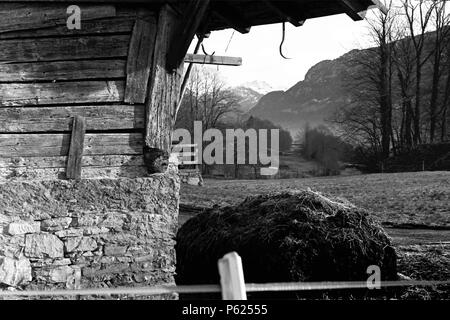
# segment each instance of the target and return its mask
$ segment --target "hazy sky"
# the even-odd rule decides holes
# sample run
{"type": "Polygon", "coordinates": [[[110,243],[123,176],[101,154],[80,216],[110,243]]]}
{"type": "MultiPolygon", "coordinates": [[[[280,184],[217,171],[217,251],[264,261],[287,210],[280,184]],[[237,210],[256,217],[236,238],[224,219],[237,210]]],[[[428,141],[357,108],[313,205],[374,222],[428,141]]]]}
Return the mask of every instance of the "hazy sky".
{"type": "Polygon", "coordinates": [[[276,24],[257,27],[253,27],[248,35],[235,32],[227,51],[225,51],[228,43],[233,33],[233,30],[216,31],[211,34],[210,38],[204,40],[205,51],[210,54],[215,51],[215,55],[223,55],[243,57],[243,66],[233,67],[220,66],[220,72],[228,84],[234,86],[245,82],[257,80],[264,81],[271,85],[274,89],[287,89],[304,78],[306,71],[315,64],[326,59],[334,59],[351,50],[363,48],[370,46],[370,38],[368,34],[368,25],[366,21],[355,22],[344,14],[307,20],[303,26],[296,28],[290,24],[286,24],[286,36],[283,53],[291,60],[285,60],[280,56],[279,51],[282,35],[282,24],[276,24]]]}

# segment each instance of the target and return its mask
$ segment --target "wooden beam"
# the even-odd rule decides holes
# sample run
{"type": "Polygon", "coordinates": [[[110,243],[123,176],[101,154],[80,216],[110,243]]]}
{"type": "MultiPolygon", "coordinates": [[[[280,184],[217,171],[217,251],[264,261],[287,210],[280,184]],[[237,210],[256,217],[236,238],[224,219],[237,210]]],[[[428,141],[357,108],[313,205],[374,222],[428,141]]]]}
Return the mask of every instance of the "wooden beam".
{"type": "Polygon", "coordinates": [[[70,179],[80,180],[81,178],[82,160],[84,148],[84,142],[86,127],[86,122],[83,116],[75,116],[73,120],[71,139],[68,156],[67,162],[66,177],[70,179]]]}
{"type": "Polygon", "coordinates": [[[100,36],[91,36],[69,37],[53,38],[21,39],[0,41],[0,63],[48,61],[58,61],[80,59],[112,58],[123,57],[127,57],[130,40],[130,35],[102,35],[100,36]]]}
{"type": "MultiPolygon", "coordinates": [[[[52,27],[58,25],[66,25],[68,15],[67,12],[67,5],[61,4],[44,4],[30,3],[25,5],[13,3],[0,3],[0,16],[2,17],[0,20],[0,32],[4,32],[31,29],[36,29],[48,27],[52,27]]],[[[116,11],[114,5],[79,5],[82,13],[82,21],[84,22],[90,20],[116,16],[116,11]]]]}
{"type": "Polygon", "coordinates": [[[107,18],[96,20],[90,20],[86,21],[82,20],[82,28],[80,29],[69,30],[66,25],[60,25],[52,27],[22,30],[0,33],[0,39],[34,38],[38,37],[59,36],[87,35],[100,34],[123,33],[131,33],[135,21],[135,17],[129,17],[119,16],[117,17],[107,18]]]}
{"type": "Polygon", "coordinates": [[[2,82],[19,82],[42,81],[76,80],[97,79],[100,77],[105,79],[112,78],[125,78],[125,69],[126,63],[125,59],[114,59],[112,60],[84,60],[62,61],[58,61],[42,63],[28,63],[6,64],[0,64],[0,78],[2,82]]]}
{"type": "Polygon", "coordinates": [[[140,104],[130,105],[118,104],[111,104],[107,105],[87,105],[65,106],[53,106],[45,107],[41,106],[33,107],[0,107],[0,133],[55,132],[70,132],[72,125],[72,118],[77,115],[85,117],[86,121],[86,130],[97,131],[133,129],[144,129],[144,105],[140,104]]]}
{"type": "MultiPolygon", "coordinates": [[[[157,31],[154,49],[152,69],[152,74],[149,81],[149,88],[146,101],[145,126],[145,142],[143,150],[145,162],[149,173],[153,173],[164,172],[167,167],[171,146],[171,139],[172,131],[175,121],[175,116],[176,110],[180,97],[180,93],[184,63],[182,59],[175,70],[171,68],[167,69],[167,62],[170,43],[167,39],[174,39],[174,35],[178,32],[178,24],[177,22],[179,18],[169,5],[165,5],[161,7],[158,19],[157,27],[157,31]]],[[[183,52],[183,58],[186,53],[187,52],[183,52]]]]}
{"type": "Polygon", "coordinates": [[[352,0],[340,0],[339,3],[344,9],[346,14],[352,19],[355,21],[359,21],[364,19],[365,17],[364,11],[368,8],[362,8],[360,4],[356,1],[352,0]]]}
{"type": "Polygon", "coordinates": [[[145,102],[152,61],[153,48],[156,35],[156,20],[148,21],[141,19],[137,19],[133,29],[129,50],[126,71],[127,75],[124,102],[132,104],[145,102]]]}
{"type": "Polygon", "coordinates": [[[186,6],[183,11],[183,16],[177,24],[177,31],[171,36],[170,41],[169,49],[167,53],[167,59],[166,66],[169,71],[177,69],[180,64],[182,64],[185,55],[207,11],[210,0],[192,0],[186,4],[186,6]]]}
{"type": "Polygon", "coordinates": [[[228,24],[234,29],[239,32],[243,34],[250,33],[251,27],[245,20],[241,12],[239,12],[236,8],[225,2],[221,1],[222,2],[214,3],[214,13],[221,19],[228,24]]]}
{"type": "Polygon", "coordinates": [[[12,83],[0,83],[0,107],[5,106],[44,105],[51,104],[85,103],[114,102],[122,102],[124,93],[124,81],[75,81],[71,82],[62,82],[12,83]]]}
{"type": "Polygon", "coordinates": [[[377,8],[386,15],[387,15],[389,10],[384,3],[383,3],[379,0],[371,0],[373,4],[373,5],[368,8],[369,9],[373,8],[377,8]]]}
{"type": "Polygon", "coordinates": [[[301,18],[296,15],[296,10],[289,9],[284,6],[282,2],[264,0],[267,6],[271,8],[276,14],[296,27],[299,27],[303,25],[306,19],[306,18],[301,17],[301,18]]]}
{"type": "MultiPolygon", "coordinates": [[[[0,134],[0,155],[3,157],[18,157],[67,156],[69,151],[70,139],[70,134],[0,134]]],[[[85,135],[84,155],[142,155],[143,145],[143,138],[141,133],[93,133],[85,135]]]]}
{"type": "Polygon", "coordinates": [[[208,64],[217,65],[240,66],[242,65],[242,58],[238,57],[219,56],[209,55],[191,54],[187,54],[185,57],[184,62],[187,63],[208,64]]]}

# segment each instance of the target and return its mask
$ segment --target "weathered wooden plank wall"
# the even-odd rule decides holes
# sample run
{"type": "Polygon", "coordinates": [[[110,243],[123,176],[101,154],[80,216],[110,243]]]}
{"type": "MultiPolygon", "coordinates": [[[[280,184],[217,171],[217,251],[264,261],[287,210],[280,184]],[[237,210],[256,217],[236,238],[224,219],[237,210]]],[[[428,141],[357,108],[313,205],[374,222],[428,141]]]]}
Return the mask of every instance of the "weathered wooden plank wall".
{"type": "Polygon", "coordinates": [[[125,60],[113,59],[115,60],[92,60],[70,61],[59,61],[53,62],[31,63],[0,64],[0,80],[6,82],[37,81],[50,81],[75,80],[103,78],[125,78],[125,60]]]}
{"type": "Polygon", "coordinates": [[[81,177],[96,177],[143,176],[145,172],[142,154],[144,139],[142,131],[145,125],[145,108],[144,103],[147,91],[147,82],[151,70],[154,41],[156,34],[157,13],[146,8],[109,4],[81,4],[82,16],[82,29],[70,31],[66,26],[68,4],[54,4],[19,3],[0,3],[0,131],[0,180],[11,178],[55,178],[64,176],[70,144],[73,118],[81,115],[86,121],[81,177]]]}
{"type": "Polygon", "coordinates": [[[82,105],[74,106],[30,107],[0,107],[0,133],[52,132],[67,132],[71,130],[72,118],[77,115],[84,116],[87,122],[87,130],[113,130],[140,129],[144,129],[144,106],[140,104],[134,105],[118,104],[120,105],[92,105],[86,106],[82,105]]]}
{"type": "MultiPolygon", "coordinates": [[[[0,154],[12,157],[66,156],[68,154],[71,135],[68,132],[63,134],[0,134],[0,154]]],[[[91,133],[85,135],[84,155],[135,155],[142,154],[143,144],[142,134],[138,133],[91,133]]]]}
{"type": "Polygon", "coordinates": [[[1,106],[18,106],[41,105],[60,104],[65,103],[69,104],[74,103],[123,102],[124,86],[124,81],[76,81],[78,82],[34,83],[14,83],[0,84],[1,106]]]}

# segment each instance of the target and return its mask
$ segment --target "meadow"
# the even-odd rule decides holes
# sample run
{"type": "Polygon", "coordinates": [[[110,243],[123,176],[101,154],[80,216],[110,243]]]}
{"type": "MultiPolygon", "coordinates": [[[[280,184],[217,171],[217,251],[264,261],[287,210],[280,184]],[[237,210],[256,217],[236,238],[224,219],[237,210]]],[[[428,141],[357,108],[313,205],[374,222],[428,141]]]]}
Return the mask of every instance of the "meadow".
{"type": "Polygon", "coordinates": [[[209,207],[215,205],[232,205],[244,200],[247,196],[287,190],[311,189],[320,192],[325,195],[346,199],[356,205],[366,209],[383,224],[395,226],[408,224],[427,227],[450,228],[450,172],[444,171],[442,172],[427,172],[376,174],[349,176],[344,176],[272,180],[218,180],[206,179],[203,186],[182,185],[181,192],[181,204],[196,207],[209,207]]]}

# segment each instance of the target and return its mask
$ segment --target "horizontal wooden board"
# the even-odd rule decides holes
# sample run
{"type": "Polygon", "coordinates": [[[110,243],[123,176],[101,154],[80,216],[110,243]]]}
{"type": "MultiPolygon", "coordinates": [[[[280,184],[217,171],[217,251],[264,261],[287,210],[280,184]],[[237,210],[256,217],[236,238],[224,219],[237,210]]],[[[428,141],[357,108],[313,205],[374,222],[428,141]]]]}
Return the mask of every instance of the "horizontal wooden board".
{"type": "MultiPolygon", "coordinates": [[[[67,156],[54,156],[52,157],[22,157],[4,158],[0,157],[0,168],[65,168],[66,166],[67,156]]],[[[95,155],[93,156],[83,156],[83,167],[111,167],[134,166],[144,166],[143,155],[95,155]]]]}
{"type": "MultiPolygon", "coordinates": [[[[42,180],[66,179],[65,168],[0,168],[0,182],[13,181],[42,180]]],[[[148,176],[147,169],[145,166],[124,166],[120,167],[82,167],[81,179],[106,179],[129,178],[135,178],[148,176]]]]}
{"type": "Polygon", "coordinates": [[[108,79],[109,78],[121,78],[125,77],[126,60],[113,59],[113,60],[86,60],[68,61],[46,62],[19,63],[11,64],[0,64],[0,82],[42,81],[65,80],[74,80],[100,78],[108,79]]]}
{"type": "Polygon", "coordinates": [[[98,34],[125,33],[131,33],[134,24],[137,17],[140,19],[150,20],[155,19],[155,13],[147,8],[141,8],[137,6],[132,6],[134,7],[116,5],[116,16],[114,17],[91,20],[82,19],[81,29],[70,30],[64,25],[58,25],[49,27],[6,32],[0,33],[0,39],[32,38],[37,37],[60,36],[87,35],[98,34]]]}
{"type": "Polygon", "coordinates": [[[0,40],[0,63],[32,62],[37,61],[47,61],[70,60],[122,57],[127,57],[130,35],[110,35],[96,36],[65,37],[57,38],[20,39],[10,40],[0,40]]]}
{"type": "Polygon", "coordinates": [[[241,66],[242,64],[242,59],[241,57],[219,56],[211,55],[191,54],[187,54],[184,59],[184,62],[187,63],[205,64],[220,65],[237,66],[241,66]]]}
{"type": "Polygon", "coordinates": [[[0,107],[5,106],[45,105],[52,104],[86,103],[101,102],[119,102],[123,101],[124,87],[124,81],[81,81],[77,82],[35,83],[6,83],[0,84],[0,107]]]}
{"type": "MultiPolygon", "coordinates": [[[[66,25],[67,18],[71,15],[66,12],[69,5],[61,4],[41,4],[31,3],[27,4],[19,3],[0,3],[0,16],[2,17],[0,20],[0,32],[12,31],[45,27],[59,25],[66,25]]],[[[106,17],[113,17],[117,14],[114,5],[79,5],[81,13],[82,21],[86,21],[106,17]]]]}
{"type": "Polygon", "coordinates": [[[144,126],[144,105],[96,105],[98,106],[36,107],[6,107],[0,108],[0,133],[17,132],[62,132],[71,130],[73,116],[81,116],[85,117],[87,124],[87,130],[106,130],[129,129],[142,129],[144,126]]]}
{"type": "MultiPolygon", "coordinates": [[[[31,157],[54,156],[67,156],[69,148],[70,138],[70,134],[0,134],[0,157],[8,158],[15,157],[31,157]]],[[[133,155],[142,154],[143,146],[143,138],[142,134],[136,133],[114,133],[109,134],[86,134],[84,146],[84,155],[133,155]]]]}
{"type": "Polygon", "coordinates": [[[116,17],[112,18],[108,18],[86,21],[82,20],[82,28],[80,29],[69,30],[66,26],[58,26],[36,29],[15,31],[0,33],[0,40],[3,39],[32,38],[37,37],[64,36],[105,34],[118,33],[131,33],[135,19],[132,17],[116,17]]]}

